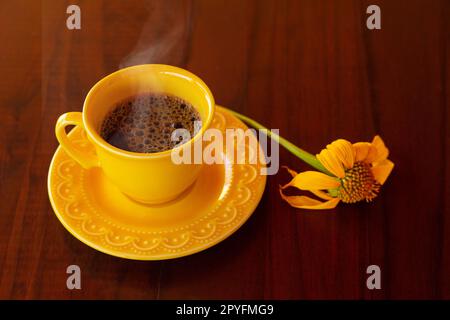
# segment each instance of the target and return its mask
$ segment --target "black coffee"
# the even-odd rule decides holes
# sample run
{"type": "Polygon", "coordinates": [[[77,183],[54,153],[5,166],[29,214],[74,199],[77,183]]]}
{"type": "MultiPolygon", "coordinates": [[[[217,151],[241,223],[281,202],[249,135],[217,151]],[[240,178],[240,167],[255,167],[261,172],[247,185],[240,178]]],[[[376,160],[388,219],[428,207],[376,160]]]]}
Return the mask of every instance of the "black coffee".
{"type": "Polygon", "coordinates": [[[179,134],[175,142],[172,139],[172,134],[175,129],[187,129],[192,138],[201,126],[200,115],[193,106],[182,99],[171,95],[147,93],[131,97],[115,105],[113,109],[107,114],[102,124],[100,132],[103,139],[112,145],[118,148],[129,151],[143,153],[151,153],[169,150],[176,146],[184,143],[188,141],[189,137],[185,135],[182,138],[179,134]]]}

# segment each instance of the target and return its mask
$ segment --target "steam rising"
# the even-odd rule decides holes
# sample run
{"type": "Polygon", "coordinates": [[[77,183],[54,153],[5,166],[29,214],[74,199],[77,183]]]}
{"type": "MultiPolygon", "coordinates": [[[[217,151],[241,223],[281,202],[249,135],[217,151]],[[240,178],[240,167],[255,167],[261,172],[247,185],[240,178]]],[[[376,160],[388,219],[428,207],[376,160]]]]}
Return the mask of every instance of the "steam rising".
{"type": "Polygon", "coordinates": [[[149,16],[144,24],[135,47],[132,50],[122,61],[119,66],[121,68],[139,64],[160,63],[178,65],[182,62],[185,51],[186,37],[184,30],[189,30],[185,28],[186,16],[183,14],[170,9],[161,4],[156,4],[149,9],[149,16]]]}

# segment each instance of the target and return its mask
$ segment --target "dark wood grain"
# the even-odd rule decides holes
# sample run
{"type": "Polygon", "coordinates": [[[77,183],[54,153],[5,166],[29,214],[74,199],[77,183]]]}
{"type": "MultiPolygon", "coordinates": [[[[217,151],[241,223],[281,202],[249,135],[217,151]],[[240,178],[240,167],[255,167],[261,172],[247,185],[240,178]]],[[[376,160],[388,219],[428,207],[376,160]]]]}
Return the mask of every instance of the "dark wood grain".
{"type": "MultiPolygon", "coordinates": [[[[382,30],[370,31],[365,27],[366,9],[372,1],[276,0],[130,1],[18,1],[0,2],[0,197],[0,298],[27,299],[70,298],[129,299],[240,298],[361,299],[450,298],[449,121],[449,31],[450,2],[445,0],[376,0],[382,11],[382,30]],[[371,204],[344,205],[327,212],[302,211],[290,207],[278,196],[278,185],[289,180],[285,171],[270,177],[263,199],[250,220],[233,236],[209,250],[184,258],[160,262],[140,262],[123,260],[99,253],[79,242],[66,231],[54,215],[47,196],[46,180],[49,163],[57,144],[53,129],[57,117],[64,112],[80,110],[86,93],[97,80],[119,68],[138,63],[165,63],[183,67],[200,76],[210,87],[217,102],[244,113],[273,128],[280,128],[282,135],[312,152],[317,152],[335,138],[343,137],[353,141],[368,141],[378,132],[386,140],[396,167],[380,196],[371,204]],[[82,30],[72,31],[65,28],[66,6],[77,3],[82,9],[82,30]],[[382,290],[369,291],[365,286],[367,265],[378,264],[382,270],[382,290]],[[66,266],[76,264],[82,268],[82,290],[66,290],[66,266]]],[[[281,151],[280,163],[300,170],[308,168],[285,151],[281,151]]]]}

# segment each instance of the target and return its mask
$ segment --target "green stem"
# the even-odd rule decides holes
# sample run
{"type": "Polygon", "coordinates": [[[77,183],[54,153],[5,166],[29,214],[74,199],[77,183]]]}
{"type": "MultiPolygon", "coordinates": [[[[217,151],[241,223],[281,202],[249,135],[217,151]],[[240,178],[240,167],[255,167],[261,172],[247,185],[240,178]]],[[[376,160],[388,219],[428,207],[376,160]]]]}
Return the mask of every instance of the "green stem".
{"type": "Polygon", "coordinates": [[[331,173],[319,162],[315,156],[304,150],[298,147],[289,141],[269,130],[261,124],[250,118],[232,110],[228,109],[227,110],[241,120],[254,128],[264,130],[267,135],[268,136],[278,142],[282,146],[294,155],[300,159],[314,168],[326,174],[331,175],[331,173]]]}

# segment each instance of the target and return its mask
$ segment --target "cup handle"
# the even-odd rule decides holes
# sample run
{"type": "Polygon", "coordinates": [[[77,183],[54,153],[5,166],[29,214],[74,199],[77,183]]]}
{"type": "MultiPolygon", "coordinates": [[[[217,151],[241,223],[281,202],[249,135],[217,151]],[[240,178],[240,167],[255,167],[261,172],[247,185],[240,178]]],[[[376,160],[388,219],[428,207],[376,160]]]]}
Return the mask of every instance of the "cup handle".
{"type": "Polygon", "coordinates": [[[96,155],[88,154],[76,148],[74,144],[70,141],[67,135],[65,130],[66,126],[71,125],[78,126],[84,130],[85,130],[83,125],[82,116],[82,112],[69,112],[60,116],[56,123],[55,132],[57,139],[62,147],[68,154],[72,158],[76,161],[83,167],[86,169],[93,167],[99,166],[99,162],[96,155]]]}

